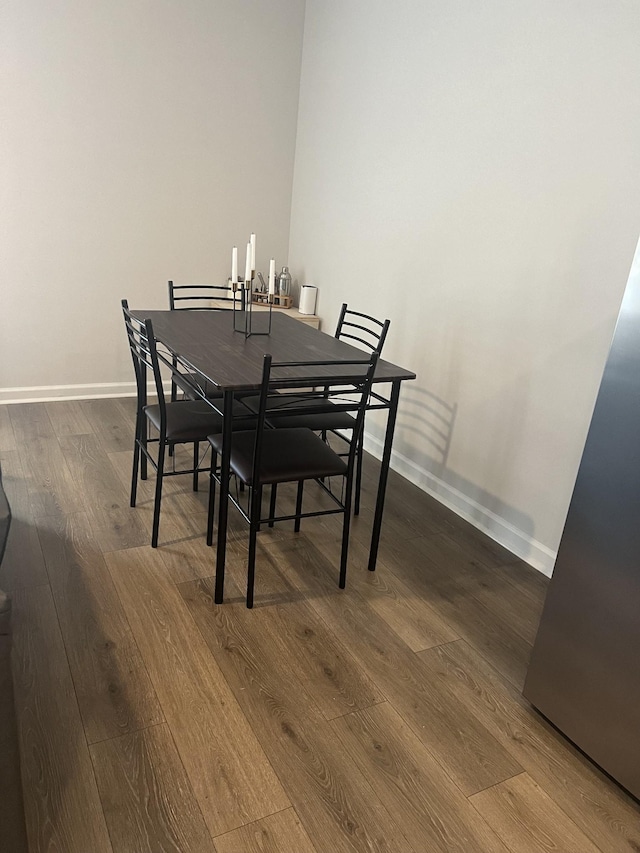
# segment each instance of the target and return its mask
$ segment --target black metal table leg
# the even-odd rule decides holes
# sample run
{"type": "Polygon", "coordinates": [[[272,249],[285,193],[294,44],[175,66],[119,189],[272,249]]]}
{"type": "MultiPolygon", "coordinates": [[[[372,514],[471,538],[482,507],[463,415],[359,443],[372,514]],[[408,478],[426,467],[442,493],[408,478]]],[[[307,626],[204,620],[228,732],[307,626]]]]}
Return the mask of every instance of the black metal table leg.
{"type": "Polygon", "coordinates": [[[219,604],[223,603],[227,529],[230,459],[231,450],[234,391],[225,390],[223,400],[223,442],[220,463],[221,467],[220,472],[219,507],[218,520],[214,602],[219,604]]]}
{"type": "Polygon", "coordinates": [[[368,571],[375,571],[376,565],[384,506],[385,495],[396,419],[401,382],[395,379],[392,383],[392,390],[389,403],[387,424],[378,488],[372,533],[368,567],[368,571]]]}

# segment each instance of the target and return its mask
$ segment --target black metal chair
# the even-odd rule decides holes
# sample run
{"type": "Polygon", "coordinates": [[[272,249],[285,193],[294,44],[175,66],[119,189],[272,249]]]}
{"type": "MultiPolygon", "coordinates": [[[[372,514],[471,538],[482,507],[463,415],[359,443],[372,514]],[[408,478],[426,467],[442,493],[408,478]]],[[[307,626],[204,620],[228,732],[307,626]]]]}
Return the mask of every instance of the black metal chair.
{"type": "Polygon", "coordinates": [[[380,355],[390,326],[390,319],[381,321],[369,315],[349,309],[347,303],[343,303],[341,309],[335,333],[336,338],[355,341],[363,345],[367,349],[380,355]]]}
{"type": "MultiPolygon", "coordinates": [[[[297,426],[304,426],[322,434],[324,440],[329,431],[350,445],[353,440],[355,421],[353,414],[341,407],[337,407],[334,400],[319,396],[313,403],[310,414],[298,416],[295,422],[281,414],[282,403],[275,397],[269,401],[268,420],[274,428],[297,426]],[[349,437],[344,435],[345,430],[351,433],[349,437]]],[[[380,355],[390,326],[390,319],[381,321],[369,315],[349,309],[347,303],[343,303],[334,336],[347,342],[355,342],[368,351],[380,355]]],[[[354,509],[354,514],[359,515],[362,473],[364,430],[359,435],[356,451],[356,475],[354,509]]],[[[258,398],[253,397],[244,401],[251,410],[257,410],[258,398]]],[[[292,401],[288,400],[286,405],[290,406],[292,401]]]]}
{"type": "MultiPolygon", "coordinates": [[[[175,284],[170,279],[168,283],[169,303],[170,310],[195,310],[218,311],[233,311],[233,296],[227,284],[221,285],[197,284],[175,284]]],[[[178,389],[187,397],[191,397],[189,390],[183,387],[179,388],[172,377],[171,388],[171,401],[177,401],[178,389]]],[[[206,389],[206,396],[210,399],[219,399],[223,395],[216,389],[208,385],[206,389]]],[[[238,308],[244,311],[245,299],[245,291],[241,286],[237,292],[238,308]]]]}
{"type": "MultiPolygon", "coordinates": [[[[170,310],[231,310],[233,306],[233,296],[226,282],[222,285],[200,284],[175,284],[171,279],[168,283],[170,310]]],[[[245,293],[244,289],[238,289],[238,298],[243,308],[245,293]]]]}
{"type": "MultiPolygon", "coordinates": [[[[123,315],[135,372],[137,395],[136,421],[130,504],[133,508],[136,504],[138,473],[143,480],[147,480],[147,462],[156,470],[156,481],[151,546],[157,548],[163,477],[184,474],[193,474],[193,491],[198,489],[198,472],[209,471],[209,465],[202,467],[200,462],[199,445],[207,440],[208,435],[222,428],[222,416],[207,401],[198,400],[165,401],[161,364],[174,373],[176,368],[170,355],[158,350],[150,319],[142,322],[131,314],[126,300],[122,300],[123,315]],[[179,444],[194,444],[192,468],[165,470],[165,450],[179,444]],[[147,375],[149,370],[153,378],[158,402],[152,405],[147,405],[147,375]],[[148,424],[154,426],[157,437],[149,438],[148,424]],[[151,452],[150,445],[157,447],[157,453],[151,452]]],[[[246,428],[255,423],[255,417],[248,416],[239,422],[239,426],[246,428]]]]}
{"type": "MultiPolygon", "coordinates": [[[[271,527],[275,521],[294,520],[297,532],[302,518],[339,513],[343,516],[342,544],[339,583],[340,588],[345,588],[355,457],[378,354],[372,351],[366,359],[332,362],[325,361],[303,362],[273,362],[271,355],[265,355],[255,430],[233,433],[230,454],[230,469],[239,482],[247,487],[247,508],[230,491],[229,498],[249,524],[249,548],[247,582],[247,607],[252,607],[255,572],[256,537],[261,524],[268,523],[271,527]],[[316,400],[321,399],[326,404],[332,400],[335,387],[342,393],[347,386],[357,402],[352,428],[352,439],[346,459],[339,455],[317,434],[304,426],[284,426],[287,417],[293,425],[299,418],[313,413],[316,400]],[[304,482],[314,479],[335,504],[335,508],[302,512],[304,482]],[[275,485],[287,482],[298,483],[295,510],[293,514],[275,517],[275,485]],[[281,409],[283,422],[278,429],[272,428],[267,415],[269,405],[276,397],[281,409]],[[267,484],[272,487],[268,517],[262,518],[262,491],[267,484]],[[340,476],[342,488],[338,496],[325,481],[340,476]]],[[[217,470],[217,457],[222,451],[223,436],[219,433],[208,436],[212,447],[211,478],[207,542],[212,543],[214,518],[215,482],[220,480],[217,470]]],[[[354,412],[354,401],[344,402],[337,397],[333,403],[336,413],[354,412]]]]}

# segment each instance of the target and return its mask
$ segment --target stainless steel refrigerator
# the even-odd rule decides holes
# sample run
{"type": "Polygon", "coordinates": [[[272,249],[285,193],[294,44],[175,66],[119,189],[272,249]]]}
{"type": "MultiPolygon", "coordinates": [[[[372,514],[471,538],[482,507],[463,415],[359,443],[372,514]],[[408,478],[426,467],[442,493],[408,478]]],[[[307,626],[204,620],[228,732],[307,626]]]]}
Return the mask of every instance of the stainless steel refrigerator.
{"type": "Polygon", "coordinates": [[[640,258],[638,254],[628,283],[597,400],[523,692],[530,702],[595,762],[636,797],[640,799],[640,258]]]}

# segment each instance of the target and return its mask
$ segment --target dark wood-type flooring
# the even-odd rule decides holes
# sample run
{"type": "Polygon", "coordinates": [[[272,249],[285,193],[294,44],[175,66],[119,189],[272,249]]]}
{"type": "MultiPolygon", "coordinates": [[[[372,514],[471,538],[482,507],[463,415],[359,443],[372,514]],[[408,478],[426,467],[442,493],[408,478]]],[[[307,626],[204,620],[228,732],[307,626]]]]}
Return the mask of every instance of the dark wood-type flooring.
{"type": "Polygon", "coordinates": [[[167,480],[158,550],[149,548],[153,481],[143,484],[137,509],[128,506],[134,403],[127,399],[0,406],[0,457],[14,518],[0,584],[13,597],[13,676],[29,850],[65,853],[340,853],[344,851],[387,851],[391,853],[512,853],[640,851],[640,807],[537,715],[520,693],[548,581],[394,473],[391,477],[377,573],[365,567],[378,463],[368,457],[363,512],[354,525],[347,590],[338,590],[339,520],[310,518],[297,536],[289,524],[260,532],[255,610],[244,608],[245,528],[232,510],[225,605],[212,604],[213,550],[204,545],[206,484],[194,495],[188,477],[167,480]]]}

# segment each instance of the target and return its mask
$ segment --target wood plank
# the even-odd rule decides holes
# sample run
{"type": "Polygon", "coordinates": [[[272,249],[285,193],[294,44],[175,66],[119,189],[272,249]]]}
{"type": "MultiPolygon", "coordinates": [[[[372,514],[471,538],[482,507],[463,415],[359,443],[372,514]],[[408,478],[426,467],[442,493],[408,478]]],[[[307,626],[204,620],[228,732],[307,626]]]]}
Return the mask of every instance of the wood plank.
{"type": "Polygon", "coordinates": [[[350,566],[349,581],[350,587],[357,591],[372,609],[412,651],[418,651],[453,641],[459,638],[459,634],[439,612],[390,571],[363,571],[368,564],[369,546],[363,547],[359,542],[352,542],[350,546],[350,566]]]}
{"type": "MultiPolygon", "coordinates": [[[[280,557],[280,541],[267,536],[271,532],[265,529],[263,533],[269,544],[261,549],[261,591],[270,604],[254,608],[251,618],[246,618],[241,610],[239,615],[243,622],[244,642],[259,649],[266,646],[275,650],[274,663],[265,662],[265,666],[280,666],[280,661],[286,661],[286,677],[294,677],[290,689],[295,692],[301,688],[325,719],[329,720],[359,708],[365,708],[384,700],[384,695],[358,665],[348,650],[332,634],[309,606],[295,595],[295,590],[291,589],[283,597],[282,590],[286,582],[277,569],[280,557]]],[[[208,592],[213,581],[209,577],[203,586],[186,584],[178,587],[191,608],[201,605],[200,596],[204,595],[204,602],[209,602],[208,592]]],[[[245,595],[244,580],[246,556],[242,555],[237,579],[243,584],[234,583],[233,572],[237,564],[233,566],[226,591],[239,603],[243,603],[245,595]]],[[[284,680],[284,671],[279,677],[284,680]]]]}
{"type": "Polygon", "coordinates": [[[2,836],[2,849],[14,853],[28,853],[22,786],[20,774],[20,764],[18,738],[14,706],[14,695],[10,656],[11,648],[11,637],[4,631],[9,629],[8,613],[0,611],[0,807],[0,825],[2,836]]]}
{"type": "Polygon", "coordinates": [[[450,522],[448,529],[441,531],[443,539],[447,541],[460,552],[466,554],[473,565],[481,564],[487,568],[502,569],[502,576],[512,576],[513,581],[520,590],[528,593],[537,599],[545,596],[550,579],[522,560],[517,560],[512,553],[468,522],[446,509],[450,522]]]}
{"type": "Polygon", "coordinates": [[[98,399],[81,401],[82,412],[91,426],[92,431],[100,441],[103,449],[106,453],[132,449],[134,441],[135,427],[135,402],[131,400],[122,401],[118,399],[98,399]],[[133,420],[131,416],[133,411],[133,420]]]}
{"type": "MultiPolygon", "coordinates": [[[[380,555],[393,553],[394,543],[401,540],[417,538],[426,535],[434,535],[443,531],[439,518],[428,513],[422,516],[415,512],[407,512],[403,506],[394,503],[385,507],[381,533],[380,546],[380,555]]],[[[359,515],[352,518],[352,541],[357,541],[364,547],[370,547],[371,535],[377,493],[373,491],[370,497],[365,493],[361,494],[361,506],[359,515]]]]}
{"type": "Polygon", "coordinates": [[[548,586],[549,579],[521,561],[513,562],[513,556],[498,544],[488,540],[491,548],[486,547],[486,538],[479,530],[472,534],[465,530],[437,537],[434,541],[444,546],[447,554],[455,553],[458,559],[468,560],[475,570],[467,575],[471,585],[467,588],[500,618],[508,617],[515,630],[531,643],[535,638],[548,586]]]}
{"type": "Polygon", "coordinates": [[[636,853],[640,848],[640,807],[614,783],[606,777],[562,736],[538,715],[515,688],[463,640],[423,652],[417,654],[438,682],[433,688],[437,690],[444,684],[466,705],[470,713],[476,715],[527,772],[530,776],[600,849],[609,853],[636,853]]]}
{"type": "MultiPolygon", "coordinates": [[[[131,428],[131,435],[133,436],[135,429],[135,424],[137,405],[137,399],[135,393],[130,395],[116,398],[110,398],[117,406],[122,417],[126,419],[129,423],[131,428]]],[[[148,400],[149,404],[157,403],[157,396],[149,394],[148,400]]]]}
{"type": "Polygon", "coordinates": [[[514,853],[529,853],[533,850],[540,853],[553,853],[560,850],[564,853],[601,853],[587,837],[535,783],[528,775],[524,773],[470,797],[470,801],[514,853]]]}
{"type": "MultiPolygon", "coordinates": [[[[190,475],[166,477],[163,483],[163,508],[167,517],[180,517],[191,514],[200,516],[207,511],[208,501],[208,474],[200,474],[199,492],[193,492],[190,475]],[[164,507],[165,497],[168,502],[164,507]]],[[[130,496],[133,452],[130,450],[107,454],[110,463],[125,488],[127,496],[130,496]]],[[[136,508],[148,508],[152,512],[155,486],[155,474],[151,469],[147,481],[139,480],[136,508]]],[[[176,465],[180,463],[186,467],[191,465],[191,446],[177,446],[176,451],[176,465]]]]}
{"type": "Polygon", "coordinates": [[[337,853],[358,851],[380,853],[404,853],[412,850],[394,820],[377,799],[366,781],[344,754],[327,722],[323,720],[312,700],[290,671],[287,658],[276,645],[257,642],[251,631],[257,610],[247,610],[243,600],[214,607],[211,581],[201,580],[181,585],[199,627],[284,786],[310,838],[321,839],[325,849],[337,853]]]}
{"type": "Polygon", "coordinates": [[[215,838],[215,848],[218,853],[317,853],[317,849],[312,843],[297,817],[294,809],[288,809],[222,836],[215,838]]]}
{"type": "Polygon", "coordinates": [[[261,624],[265,625],[265,640],[272,639],[274,647],[278,638],[289,666],[321,711],[325,719],[330,720],[359,708],[366,708],[385,699],[383,694],[342,644],[338,642],[324,624],[310,608],[298,602],[297,606],[277,605],[265,609],[265,618],[255,619],[255,626],[258,630],[261,624]]]}
{"type": "Polygon", "coordinates": [[[208,831],[167,726],[160,725],[91,746],[91,750],[100,793],[113,846],[115,853],[214,853],[216,848],[208,831]]]}
{"type": "MultiPolygon", "coordinates": [[[[535,637],[546,593],[546,583],[535,587],[519,582],[522,574],[527,578],[533,570],[529,567],[527,572],[521,573],[518,567],[515,573],[513,563],[506,565],[486,565],[489,561],[481,550],[474,551],[473,546],[474,539],[444,534],[426,538],[419,548],[428,562],[427,574],[430,586],[434,586],[449,598],[454,590],[456,594],[463,590],[478,602],[482,612],[492,613],[501,624],[506,623],[509,629],[521,637],[530,645],[535,637]]],[[[524,659],[528,664],[528,654],[524,654],[524,659]]],[[[391,570],[398,570],[397,563],[391,570]]]]}
{"type": "Polygon", "coordinates": [[[333,726],[347,755],[370,782],[376,794],[398,821],[405,836],[416,850],[427,850],[432,853],[507,853],[507,849],[467,800],[426,748],[411,731],[402,718],[387,702],[372,708],[347,715],[333,722],[333,726]]]}
{"type": "Polygon", "coordinates": [[[10,407],[10,418],[18,440],[18,451],[23,468],[31,505],[33,516],[60,515],[83,510],[82,502],[76,491],[74,482],[44,406],[37,404],[17,404],[10,407]]]}
{"type": "MultiPolygon", "coordinates": [[[[447,532],[452,529],[450,513],[436,500],[396,474],[396,484],[397,496],[388,508],[386,505],[383,520],[383,528],[391,542],[400,535],[412,538],[419,536],[430,536],[447,532]]],[[[377,478],[372,481],[369,500],[364,499],[364,508],[372,517],[376,502],[378,483],[377,478]]],[[[372,525],[368,522],[369,530],[372,525]]]]}
{"type": "MultiPolygon", "coordinates": [[[[206,547],[206,533],[209,477],[202,473],[200,491],[193,492],[190,477],[170,477],[164,480],[158,552],[165,563],[175,584],[211,575],[215,568],[215,548],[206,547]]],[[[248,532],[247,526],[236,511],[232,510],[229,515],[228,538],[228,560],[237,559],[238,565],[246,563],[248,532]]],[[[138,483],[138,497],[135,510],[141,518],[143,526],[151,530],[155,482],[155,477],[151,474],[149,479],[138,483]]],[[[131,473],[131,451],[107,454],[122,483],[129,489],[131,473]]],[[[280,526],[268,532],[270,538],[289,538],[290,532],[280,526]]],[[[180,446],[177,450],[178,463],[190,464],[186,448],[180,446]]]]}
{"type": "Polygon", "coordinates": [[[29,495],[22,468],[17,451],[0,452],[3,472],[3,486],[11,508],[12,520],[3,560],[0,569],[0,588],[9,594],[22,587],[32,587],[48,584],[48,578],[36,527],[33,520],[29,495]]]}
{"type": "MultiPolygon", "coordinates": [[[[442,532],[442,537],[462,552],[466,553],[475,563],[480,563],[488,568],[495,568],[514,563],[514,554],[468,522],[452,513],[450,516],[452,523],[448,530],[442,532]]],[[[530,571],[540,574],[528,567],[530,571]]]]}
{"type": "MultiPolygon", "coordinates": [[[[207,507],[208,493],[208,475],[202,474],[201,479],[201,490],[195,494],[191,488],[191,476],[166,478],[163,484],[163,496],[160,522],[158,551],[168,570],[173,581],[178,583],[210,575],[214,569],[215,551],[206,546],[207,507]]],[[[146,481],[139,481],[135,511],[144,529],[148,530],[148,540],[151,534],[155,483],[155,474],[146,481]]],[[[131,450],[107,454],[111,463],[124,487],[129,490],[130,486],[132,457],[131,450]]]]}
{"type": "Polygon", "coordinates": [[[544,603],[550,582],[550,578],[546,576],[529,565],[522,560],[515,559],[510,562],[501,566],[501,571],[511,579],[512,583],[516,584],[521,591],[527,592],[533,601],[544,603]]]}
{"type": "Polygon", "coordinates": [[[62,401],[48,402],[44,404],[46,412],[52,425],[54,433],[57,437],[64,437],[70,435],[78,435],[92,433],[92,427],[85,415],[83,409],[83,403],[79,401],[69,400],[62,401]]]}
{"type": "MultiPolygon", "coordinates": [[[[389,548],[393,553],[393,542],[416,538],[427,533],[434,534],[443,530],[437,517],[433,517],[427,512],[419,519],[411,513],[406,512],[405,507],[395,502],[388,502],[385,506],[385,510],[379,546],[379,554],[388,553],[389,548]]],[[[372,525],[376,500],[377,484],[364,478],[359,516],[352,516],[350,539],[351,543],[358,543],[367,549],[370,545],[372,525]]],[[[313,535],[326,526],[327,531],[331,531],[332,538],[336,539],[341,536],[341,520],[338,516],[321,519],[311,519],[303,524],[304,532],[313,535]]]]}
{"type": "Polygon", "coordinates": [[[129,498],[118,477],[106,460],[99,440],[93,435],[66,436],[59,440],[75,485],[75,490],[90,517],[95,539],[102,551],[140,546],[150,541],[150,527],[146,529],[139,515],[129,505],[129,498]]]}
{"type": "Polygon", "coordinates": [[[298,547],[281,548],[280,569],[300,592],[305,592],[312,607],[321,617],[339,641],[343,643],[409,724],[417,736],[449,771],[456,782],[468,795],[519,773],[522,769],[486,728],[463,707],[453,694],[445,689],[436,692],[431,688],[429,674],[421,665],[420,658],[409,650],[384,623],[375,617],[363,599],[350,589],[348,597],[337,590],[334,567],[328,564],[321,552],[302,542],[298,547]]]}
{"type": "MultiPolygon", "coordinates": [[[[484,612],[494,615],[495,620],[499,620],[499,624],[507,620],[510,627],[516,634],[524,640],[528,649],[532,648],[537,632],[544,604],[544,599],[541,595],[538,600],[529,600],[526,593],[517,597],[512,594],[507,596],[502,594],[504,587],[499,583],[496,588],[486,587],[474,590],[472,594],[474,598],[481,606],[484,612]],[[516,603],[518,597],[522,603],[516,603]]],[[[530,652],[518,644],[524,653],[523,659],[527,668],[530,652]]],[[[518,678],[516,686],[523,682],[518,678]]]]}
{"type": "MultiPolygon", "coordinates": [[[[393,548],[393,543],[403,538],[413,538],[454,531],[457,523],[466,524],[432,496],[423,491],[391,469],[388,478],[387,493],[394,497],[386,502],[382,528],[382,539],[389,548],[393,548]]],[[[361,511],[359,517],[354,518],[354,537],[366,547],[370,544],[372,519],[376,501],[380,466],[380,462],[370,454],[365,452],[363,462],[364,475],[361,497],[361,511]]]]}
{"type": "Polygon", "coordinates": [[[88,742],[94,743],[161,722],[164,718],[103,557],[94,542],[92,520],[83,512],[61,520],[48,517],[36,520],[79,705],[88,742]]]}
{"type": "Polygon", "coordinates": [[[26,452],[37,439],[45,439],[54,436],[53,428],[44,405],[37,403],[21,403],[8,406],[8,413],[13,430],[18,442],[18,448],[26,452]]]}
{"type": "Polygon", "coordinates": [[[9,405],[0,405],[0,451],[14,451],[17,447],[15,435],[9,414],[9,405]]]}
{"type": "MultiPolygon", "coordinates": [[[[390,566],[405,560],[415,560],[416,548],[409,550],[410,543],[414,540],[418,543],[424,540],[422,533],[409,529],[404,522],[402,511],[396,509],[398,516],[397,522],[391,520],[395,503],[385,509],[379,546],[378,563],[390,566]]],[[[341,520],[338,516],[329,516],[322,518],[313,518],[303,523],[302,528],[305,538],[314,543],[319,549],[324,547],[328,557],[334,561],[338,559],[342,531],[341,520]]],[[[362,553],[362,549],[369,551],[371,540],[373,509],[365,505],[361,510],[360,515],[352,518],[350,537],[350,550],[349,571],[357,559],[354,554],[362,553]]],[[[375,496],[371,502],[371,506],[375,506],[375,496]]],[[[407,580],[398,574],[401,580],[407,580]]]]}
{"type": "Polygon", "coordinates": [[[49,587],[17,591],[12,602],[14,684],[20,746],[27,831],[31,853],[48,853],[53,850],[69,853],[108,853],[112,851],[74,692],[73,685],[49,587]]]}
{"type": "Polygon", "coordinates": [[[504,579],[499,570],[489,569],[449,543],[441,534],[436,536],[398,542],[397,555],[392,559],[384,558],[379,561],[381,570],[386,568],[407,584],[445,619],[453,631],[480,651],[517,687],[521,687],[524,682],[532,644],[513,626],[512,612],[532,612],[532,604],[528,595],[514,590],[513,585],[504,579]],[[495,594],[482,599],[484,589],[492,590],[495,594]]]}
{"type": "Polygon", "coordinates": [[[107,553],[106,560],[184,765],[211,835],[217,835],[285,808],[290,804],[247,721],[205,644],[175,586],[169,583],[165,566],[150,547],[107,553]]]}
{"type": "MultiPolygon", "coordinates": [[[[468,543],[449,534],[437,534],[433,536],[424,536],[419,543],[423,563],[427,561],[429,581],[438,581],[444,588],[448,584],[458,587],[463,587],[472,593],[485,589],[495,591],[497,600],[503,603],[502,615],[516,607],[525,607],[539,600],[541,596],[532,596],[511,579],[511,572],[498,565],[488,565],[480,557],[485,555],[476,553],[468,543]]],[[[418,543],[413,541],[407,546],[409,552],[414,551],[418,543]]],[[[416,567],[413,562],[407,569],[413,574],[416,567]]]]}

